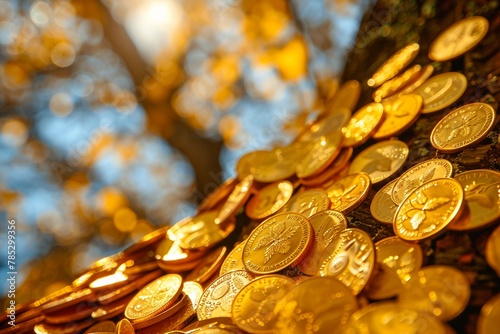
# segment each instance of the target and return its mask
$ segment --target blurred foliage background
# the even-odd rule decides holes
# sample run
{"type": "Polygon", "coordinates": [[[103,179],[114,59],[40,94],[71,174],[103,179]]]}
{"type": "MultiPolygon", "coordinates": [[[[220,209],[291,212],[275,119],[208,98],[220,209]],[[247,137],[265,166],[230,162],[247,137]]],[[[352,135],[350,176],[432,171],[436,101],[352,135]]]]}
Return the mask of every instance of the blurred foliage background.
{"type": "MultiPolygon", "coordinates": [[[[75,275],[95,260],[118,251],[159,226],[170,224],[195,212],[196,205],[222,181],[234,175],[235,161],[246,152],[288,143],[301,128],[323,110],[325,102],[334,93],[363,16],[374,3],[370,0],[272,0],[35,0],[0,0],[0,241],[5,246],[7,219],[16,219],[17,234],[18,302],[24,302],[49,293],[71,282],[75,275]]],[[[7,272],[5,255],[0,260],[1,273],[7,272]]],[[[2,278],[1,295],[5,296],[6,286],[2,278]]],[[[383,26],[378,26],[378,34],[388,33],[383,26]]]]}

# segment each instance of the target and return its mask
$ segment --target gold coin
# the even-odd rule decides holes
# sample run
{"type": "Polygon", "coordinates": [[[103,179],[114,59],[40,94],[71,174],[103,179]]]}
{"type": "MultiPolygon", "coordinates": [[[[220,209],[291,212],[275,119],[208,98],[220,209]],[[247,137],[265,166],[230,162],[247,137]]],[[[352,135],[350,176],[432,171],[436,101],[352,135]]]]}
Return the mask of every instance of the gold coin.
{"type": "Polygon", "coordinates": [[[454,110],[441,119],[434,128],[430,136],[431,144],[437,149],[442,152],[449,153],[457,152],[476,144],[483,140],[494,126],[495,116],[495,111],[490,105],[483,103],[470,103],[454,110]]]}
{"type": "Polygon", "coordinates": [[[459,99],[465,91],[467,87],[467,79],[463,74],[456,72],[447,72],[434,76],[427,80],[419,87],[412,92],[418,94],[423,98],[422,114],[426,114],[438,111],[450,105],[459,99]]]}
{"type": "Polygon", "coordinates": [[[318,189],[311,189],[297,194],[292,197],[282,209],[282,211],[287,212],[296,212],[301,214],[307,217],[311,216],[318,212],[323,211],[329,208],[331,204],[328,195],[324,190],[318,189]]]}
{"type": "Polygon", "coordinates": [[[229,218],[225,224],[217,224],[218,211],[207,211],[196,216],[191,219],[190,227],[182,230],[185,234],[184,236],[180,238],[180,247],[187,250],[196,250],[210,248],[226,238],[234,229],[236,225],[234,216],[229,218]]]}
{"type": "Polygon", "coordinates": [[[369,147],[364,150],[357,155],[352,162],[349,168],[349,174],[361,172],[367,173],[371,179],[372,185],[383,181],[390,177],[400,170],[407,158],[409,153],[408,147],[404,142],[397,140],[389,140],[380,142],[369,147]]]}
{"type": "Polygon", "coordinates": [[[386,82],[376,89],[372,96],[375,102],[381,102],[385,98],[389,96],[393,95],[399,92],[404,86],[413,81],[419,77],[422,69],[421,65],[415,65],[408,69],[400,75],[386,82]]]}
{"type": "Polygon", "coordinates": [[[92,326],[85,331],[84,334],[98,332],[109,332],[114,333],[116,329],[116,324],[112,321],[106,320],[108,321],[101,321],[92,326]]]}
{"type": "Polygon", "coordinates": [[[456,22],[438,35],[429,48],[429,52],[428,55],[430,59],[441,62],[455,58],[465,53],[477,45],[487,33],[489,25],[488,20],[480,16],[474,16],[465,18],[456,22]]]}
{"type": "Polygon", "coordinates": [[[399,179],[395,179],[387,184],[378,191],[375,195],[370,205],[370,211],[373,217],[378,221],[382,223],[392,225],[394,217],[398,207],[392,200],[391,196],[394,186],[399,179]]]}
{"type": "Polygon", "coordinates": [[[343,108],[330,113],[324,118],[313,124],[307,128],[300,134],[298,136],[296,140],[300,142],[314,142],[333,133],[340,131],[346,125],[349,120],[351,116],[351,110],[343,108]]]}
{"type": "Polygon", "coordinates": [[[497,222],[500,217],[500,173],[492,170],[481,169],[483,170],[472,170],[456,175],[455,179],[459,181],[463,187],[466,201],[470,212],[470,219],[466,220],[465,224],[451,223],[448,229],[455,230],[473,230],[489,226],[493,223],[497,222]]]}
{"type": "Polygon", "coordinates": [[[417,94],[410,93],[406,95],[402,95],[393,101],[383,102],[384,116],[378,127],[372,135],[372,139],[386,139],[401,134],[415,123],[421,113],[422,97],[417,94]]]}
{"type": "Polygon", "coordinates": [[[352,315],[346,327],[345,332],[351,334],[357,333],[376,334],[398,334],[403,333],[426,334],[430,333],[437,334],[446,334],[444,325],[435,317],[430,314],[400,305],[395,302],[389,301],[375,303],[368,305],[357,311],[352,315]]]}
{"type": "Polygon", "coordinates": [[[400,292],[398,299],[400,305],[413,309],[427,312],[435,316],[442,321],[448,321],[456,317],[464,310],[468,303],[470,296],[470,285],[464,273],[450,266],[433,265],[425,267],[411,277],[400,292]]]}
{"type": "Polygon", "coordinates": [[[490,267],[494,269],[500,278],[500,225],[492,232],[487,241],[485,249],[485,253],[486,259],[490,267]]]}
{"type": "MultiPolygon", "coordinates": [[[[234,178],[230,178],[223,183],[219,186],[203,199],[203,200],[199,205],[197,211],[199,213],[210,210],[214,210],[220,203],[224,199],[231,193],[238,182],[238,179],[234,178]]],[[[246,174],[242,179],[250,174],[248,173],[244,173],[246,174]]],[[[244,161],[243,156],[240,160],[244,161]]]]}
{"type": "Polygon", "coordinates": [[[351,228],[343,231],[340,235],[341,240],[335,249],[319,266],[317,274],[321,276],[331,276],[337,279],[346,285],[354,295],[358,295],[368,282],[375,266],[375,252],[371,237],[365,232],[359,229],[351,228]]]}
{"type": "Polygon", "coordinates": [[[347,219],[342,213],[334,210],[325,210],[317,213],[309,218],[309,220],[314,230],[314,237],[313,246],[306,256],[298,265],[298,267],[302,273],[309,275],[315,275],[317,271],[320,259],[324,253],[329,253],[337,244],[340,233],[347,228],[347,219]]]}
{"type": "Polygon", "coordinates": [[[275,310],[276,320],[273,333],[282,334],[331,334],[333,330],[340,333],[351,315],[358,308],[356,299],[347,287],[332,277],[314,277],[303,280],[286,294],[276,306],[275,310]]]}
{"type": "Polygon", "coordinates": [[[299,263],[307,253],[312,245],[313,241],[313,228],[305,216],[291,212],[285,212],[273,216],[267,219],[254,229],[246,241],[243,251],[243,261],[247,270],[255,274],[265,274],[274,273],[299,263]]]}
{"type": "Polygon", "coordinates": [[[314,142],[314,144],[309,152],[297,166],[296,173],[299,178],[310,177],[323,171],[339,154],[341,145],[344,139],[343,134],[339,131],[337,131],[325,136],[314,142]]]}
{"type": "Polygon", "coordinates": [[[231,317],[231,307],[234,299],[239,291],[254,278],[245,270],[236,270],[227,273],[219,277],[208,286],[201,297],[197,311],[198,319],[202,320],[217,317],[231,317]]]}
{"type": "Polygon", "coordinates": [[[276,319],[273,313],[276,305],[295,284],[294,280],[286,276],[278,275],[270,275],[257,278],[241,289],[235,297],[232,305],[231,316],[235,324],[241,329],[250,333],[271,333],[276,319]]]}
{"type": "Polygon", "coordinates": [[[291,159],[287,156],[283,156],[283,149],[278,149],[273,151],[255,151],[259,153],[254,158],[254,164],[251,169],[254,179],[259,182],[268,183],[290,178],[291,176],[295,175],[297,165],[299,161],[295,159],[291,159]]]}
{"type": "Polygon", "coordinates": [[[326,112],[329,113],[334,112],[340,109],[354,110],[359,99],[361,92],[361,86],[359,82],[355,80],[348,80],[341,85],[335,93],[332,99],[327,102],[326,112]]]}
{"type": "Polygon", "coordinates": [[[403,240],[396,236],[383,239],[379,241],[375,244],[376,256],[376,260],[378,264],[378,270],[369,287],[367,295],[370,299],[376,300],[390,298],[396,296],[402,287],[401,285],[409,280],[414,273],[421,269],[423,259],[422,250],[418,244],[408,242],[403,240]]]}
{"type": "Polygon", "coordinates": [[[135,332],[134,328],[128,319],[124,318],[117,323],[115,333],[118,334],[134,334],[135,332]]]}
{"type": "Polygon", "coordinates": [[[394,229],[396,234],[404,240],[413,241],[423,240],[433,238],[437,236],[444,231],[448,224],[459,216],[463,207],[464,195],[463,189],[460,183],[453,179],[437,179],[425,183],[417,188],[402,202],[397,211],[394,220],[394,229]]]}
{"type": "Polygon", "coordinates": [[[485,303],[482,308],[479,316],[477,322],[477,334],[485,334],[496,333],[500,332],[500,294],[497,294],[492,298],[485,303]]]}
{"type": "Polygon", "coordinates": [[[133,328],[137,330],[145,328],[156,324],[169,318],[182,309],[190,303],[189,298],[183,293],[181,293],[173,305],[172,305],[167,309],[156,315],[145,320],[131,321],[133,328]]]}
{"type": "Polygon", "coordinates": [[[385,111],[381,103],[371,103],[364,106],[355,113],[351,118],[348,124],[342,128],[342,132],[345,138],[343,145],[344,147],[359,146],[368,140],[382,119],[385,111]]]}
{"type": "Polygon", "coordinates": [[[391,198],[397,205],[401,204],[408,195],[418,187],[428,181],[440,178],[450,178],[453,172],[453,166],[448,160],[442,159],[430,159],[413,166],[401,175],[395,184],[391,194],[391,198]]]}
{"type": "Polygon", "coordinates": [[[182,291],[188,297],[190,302],[193,307],[194,310],[196,310],[199,304],[199,302],[204,291],[202,286],[199,283],[190,281],[185,281],[183,287],[182,291]]]}
{"type": "Polygon", "coordinates": [[[270,184],[259,190],[258,193],[249,200],[245,210],[248,217],[252,219],[261,219],[266,218],[275,213],[285,205],[293,194],[293,185],[288,181],[279,181],[270,184]]]}
{"type": "Polygon", "coordinates": [[[335,159],[330,166],[329,166],[322,172],[309,178],[305,178],[300,180],[301,183],[308,186],[318,186],[322,185],[331,180],[343,169],[347,166],[352,155],[353,151],[353,147],[341,148],[339,155],[335,159]]]}
{"type": "Polygon", "coordinates": [[[182,291],[182,277],[175,274],[168,274],[157,279],[140,290],[129,303],[126,308],[124,315],[130,320],[145,320],[158,314],[167,309],[175,303],[177,298],[182,291]]]}
{"type": "Polygon", "coordinates": [[[232,251],[231,251],[223,262],[221,266],[219,275],[221,276],[226,273],[233,270],[245,269],[242,256],[243,252],[243,249],[246,242],[246,240],[234,247],[232,251]]]}
{"type": "MultiPolygon", "coordinates": [[[[256,151],[252,151],[245,154],[240,157],[235,166],[235,168],[239,181],[244,179],[247,175],[254,175],[255,167],[258,163],[258,161],[264,159],[262,158],[268,157],[271,153],[270,151],[262,150],[258,150],[256,151]]],[[[232,190],[230,187],[229,192],[225,187],[221,187],[217,188],[222,190],[220,191],[224,191],[225,196],[221,196],[221,198],[227,197],[232,190]]],[[[237,179],[234,179],[234,184],[233,182],[228,180],[227,187],[229,188],[232,183],[234,187],[238,181],[237,179]]]]}
{"type": "Polygon", "coordinates": [[[225,246],[221,246],[206,256],[201,263],[190,272],[185,278],[185,280],[197,282],[202,284],[208,280],[220,267],[225,257],[227,252],[227,248],[225,246]]]}
{"type": "Polygon", "coordinates": [[[420,48],[417,43],[413,43],[404,47],[398,51],[393,55],[379,67],[368,81],[367,84],[371,87],[377,87],[395,76],[411,62],[415,58],[418,53],[420,48]]]}
{"type": "Polygon", "coordinates": [[[228,218],[236,213],[246,202],[250,196],[250,192],[254,179],[253,175],[247,175],[242,181],[237,184],[223,205],[218,214],[216,222],[218,224],[223,224],[228,218]]]}
{"type": "Polygon", "coordinates": [[[350,212],[360,205],[366,198],[371,188],[371,180],[367,173],[354,173],[341,178],[337,180],[326,190],[331,201],[332,202],[331,209],[339,211],[345,214],[346,213],[350,212]]]}

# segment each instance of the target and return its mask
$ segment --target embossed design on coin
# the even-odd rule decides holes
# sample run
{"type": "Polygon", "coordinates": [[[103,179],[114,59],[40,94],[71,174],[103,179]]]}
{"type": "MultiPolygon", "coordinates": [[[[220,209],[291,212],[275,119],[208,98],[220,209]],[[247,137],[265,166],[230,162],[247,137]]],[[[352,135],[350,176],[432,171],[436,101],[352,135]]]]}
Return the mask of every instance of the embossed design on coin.
{"type": "Polygon", "coordinates": [[[423,99],[422,113],[427,114],[441,110],[450,105],[459,99],[465,91],[467,87],[467,79],[463,74],[456,72],[447,72],[432,77],[424,82],[421,86],[414,90],[414,93],[421,95],[423,99]]]}
{"type": "Polygon", "coordinates": [[[378,221],[382,223],[392,225],[394,217],[398,207],[393,201],[391,197],[392,192],[394,186],[399,179],[395,179],[387,184],[376,193],[370,205],[370,211],[373,217],[378,221]]]}
{"type": "Polygon", "coordinates": [[[440,233],[449,223],[459,216],[463,207],[463,189],[459,182],[453,179],[436,179],[428,182],[419,187],[406,198],[399,207],[394,220],[394,225],[395,233],[404,240],[415,241],[434,237],[440,233]]]}
{"type": "Polygon", "coordinates": [[[264,253],[265,257],[264,264],[266,264],[273,256],[276,252],[280,254],[285,254],[289,251],[291,246],[289,240],[298,230],[299,226],[286,227],[284,221],[279,222],[277,223],[273,220],[274,225],[270,227],[269,234],[263,235],[258,241],[253,250],[258,250],[262,248],[266,248],[264,253]]]}
{"type": "Polygon", "coordinates": [[[297,212],[307,217],[309,217],[318,212],[328,209],[331,203],[327,193],[323,190],[319,189],[311,189],[297,194],[293,196],[283,208],[282,211],[289,212],[297,212]]]}
{"type": "Polygon", "coordinates": [[[375,257],[374,246],[370,236],[365,232],[359,229],[351,228],[342,232],[340,236],[344,241],[340,243],[329,257],[323,261],[318,270],[319,276],[333,276],[351,289],[354,295],[359,294],[369,280],[375,264],[375,257]]]}
{"type": "Polygon", "coordinates": [[[242,258],[243,248],[246,242],[246,239],[239,244],[233,248],[233,249],[228,255],[222,264],[220,270],[219,276],[221,276],[226,273],[233,270],[244,269],[245,269],[242,258]]]}
{"type": "Polygon", "coordinates": [[[275,213],[285,205],[292,195],[293,191],[293,185],[288,181],[283,181],[270,184],[263,188],[253,197],[249,201],[246,207],[246,215],[253,219],[263,219],[275,213]]]}
{"type": "Polygon", "coordinates": [[[243,261],[246,269],[255,274],[262,274],[273,273],[300,262],[312,245],[313,239],[313,230],[311,225],[306,218],[302,215],[294,213],[282,213],[271,217],[264,221],[251,233],[246,242],[243,251],[243,261]]]}
{"type": "Polygon", "coordinates": [[[349,167],[349,174],[360,172],[364,172],[368,174],[373,184],[383,181],[399,171],[408,157],[409,152],[408,147],[405,143],[398,140],[388,140],[386,141],[382,141],[367,148],[356,156],[349,167]]]}
{"type": "Polygon", "coordinates": [[[395,184],[391,194],[392,201],[398,205],[414,190],[421,185],[431,180],[441,178],[450,178],[453,172],[453,166],[448,160],[442,159],[429,159],[412,167],[402,174],[395,184]]]}
{"type": "Polygon", "coordinates": [[[310,275],[315,275],[317,271],[320,260],[324,253],[328,253],[335,248],[340,239],[338,238],[341,232],[347,228],[347,219],[342,213],[334,210],[327,210],[318,213],[309,218],[310,222],[314,229],[314,242],[312,247],[305,258],[298,264],[298,268],[305,274],[310,275]]]}
{"type": "Polygon", "coordinates": [[[495,111],[490,105],[483,103],[471,103],[454,110],[440,120],[431,133],[431,144],[437,149],[443,152],[450,153],[460,151],[479,142],[485,138],[493,127],[495,118],[495,111]]]}
{"type": "Polygon", "coordinates": [[[371,188],[371,181],[369,177],[366,173],[354,173],[356,174],[351,174],[335,181],[327,190],[328,195],[332,203],[331,208],[343,213],[347,213],[353,210],[362,203],[367,196],[369,191],[371,188]]]}
{"type": "Polygon", "coordinates": [[[181,292],[182,282],[182,277],[175,274],[170,274],[161,277],[149,284],[139,291],[136,295],[129,303],[125,311],[125,315],[129,320],[145,319],[143,320],[158,314],[169,307],[174,303],[181,292]]]}
{"type": "Polygon", "coordinates": [[[218,210],[207,211],[192,218],[190,223],[187,224],[187,228],[183,229],[181,234],[179,230],[176,237],[180,240],[179,244],[181,248],[189,250],[194,250],[213,247],[214,246],[228,236],[234,229],[236,225],[234,216],[229,217],[225,224],[218,224],[218,210]]]}
{"type": "Polygon", "coordinates": [[[500,173],[495,171],[482,169],[483,170],[474,170],[463,172],[455,177],[463,186],[468,207],[470,211],[470,219],[460,222],[450,224],[449,228],[453,230],[473,230],[489,226],[500,218],[500,173]]]}
{"type": "Polygon", "coordinates": [[[314,142],[314,144],[308,154],[302,159],[297,166],[296,174],[300,178],[310,177],[323,171],[339,154],[341,145],[344,139],[341,132],[338,131],[323,137],[314,142]]]}
{"type": "Polygon", "coordinates": [[[200,320],[216,317],[231,317],[231,306],[234,299],[237,294],[244,286],[254,278],[246,271],[244,270],[236,270],[223,275],[218,278],[207,287],[199,300],[197,313],[200,320]]]}
{"type": "Polygon", "coordinates": [[[480,42],[486,34],[488,30],[489,24],[486,18],[479,16],[474,16],[465,18],[454,23],[439,35],[438,35],[429,48],[428,57],[435,61],[446,61],[457,57],[470,50],[480,42]]]}
{"type": "Polygon", "coordinates": [[[383,102],[384,114],[385,116],[375,131],[372,135],[372,139],[384,139],[399,135],[414,124],[418,118],[421,110],[422,101],[422,97],[417,94],[410,93],[410,94],[403,95],[389,102],[383,102]]]}
{"type": "Polygon", "coordinates": [[[294,280],[286,276],[278,275],[270,275],[257,278],[245,286],[236,296],[232,305],[232,309],[231,316],[237,326],[246,331],[252,333],[268,333],[272,330],[275,320],[274,310],[275,306],[295,284],[294,280]]]}

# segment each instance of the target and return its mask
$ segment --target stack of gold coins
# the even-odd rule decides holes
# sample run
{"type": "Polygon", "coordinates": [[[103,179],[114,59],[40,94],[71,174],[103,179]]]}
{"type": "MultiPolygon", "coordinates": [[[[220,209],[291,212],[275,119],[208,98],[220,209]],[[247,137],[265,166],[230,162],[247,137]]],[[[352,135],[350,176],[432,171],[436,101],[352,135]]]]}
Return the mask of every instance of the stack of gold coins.
{"type": "MultiPolygon", "coordinates": [[[[442,155],[415,164],[406,162],[410,154],[408,144],[394,137],[404,133],[420,118],[443,109],[458,101],[466,89],[467,82],[463,74],[453,71],[432,76],[433,66],[416,65],[405,71],[421,48],[413,42],[389,58],[366,83],[375,88],[372,102],[351,113],[359,96],[360,83],[349,81],[317,121],[309,125],[287,146],[251,152],[241,157],[236,166],[237,178],[226,181],[200,204],[196,215],[155,231],[122,252],[94,263],[69,286],[19,309],[17,332],[33,330],[37,333],[232,333],[454,333],[447,322],[459,316],[471,301],[471,277],[459,269],[459,263],[444,265],[434,262],[431,243],[446,244],[446,238],[487,228],[493,229],[500,219],[500,173],[492,170],[459,170],[442,155]],[[361,205],[369,205],[373,224],[385,228],[390,236],[382,238],[352,225],[350,215],[361,205]]],[[[435,149],[443,154],[460,152],[484,139],[495,125],[496,111],[486,102],[467,103],[447,113],[436,124],[429,139],[435,149]]],[[[429,51],[430,59],[441,61],[459,57],[480,42],[488,30],[488,21],[480,17],[470,17],[455,23],[436,38],[429,51]]],[[[493,333],[499,330],[500,298],[497,294],[482,308],[477,324],[478,333],[493,333]]],[[[483,246],[488,265],[500,275],[500,227],[496,227],[483,246]]],[[[14,329],[0,329],[0,333],[12,333],[14,329]]]]}

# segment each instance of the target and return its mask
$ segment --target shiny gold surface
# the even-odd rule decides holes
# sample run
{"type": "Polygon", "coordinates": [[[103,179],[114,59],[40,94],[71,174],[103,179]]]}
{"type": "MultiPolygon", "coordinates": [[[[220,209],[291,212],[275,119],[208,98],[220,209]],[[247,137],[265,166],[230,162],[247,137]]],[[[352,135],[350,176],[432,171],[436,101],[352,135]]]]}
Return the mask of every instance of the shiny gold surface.
{"type": "Polygon", "coordinates": [[[484,103],[470,103],[452,111],[443,118],[434,128],[431,134],[430,139],[433,146],[441,152],[451,153],[459,151],[478,143],[484,139],[489,133],[495,123],[495,118],[496,114],[494,109],[489,105],[484,103]]]}
{"type": "Polygon", "coordinates": [[[418,187],[402,202],[397,211],[394,220],[394,228],[396,235],[405,240],[412,241],[416,241],[434,238],[446,229],[448,225],[458,217],[462,210],[464,205],[464,192],[460,183],[453,179],[438,179],[429,181],[418,187]]]}

